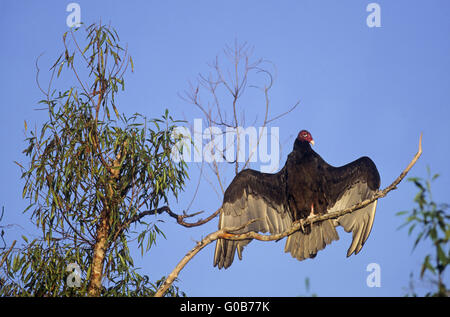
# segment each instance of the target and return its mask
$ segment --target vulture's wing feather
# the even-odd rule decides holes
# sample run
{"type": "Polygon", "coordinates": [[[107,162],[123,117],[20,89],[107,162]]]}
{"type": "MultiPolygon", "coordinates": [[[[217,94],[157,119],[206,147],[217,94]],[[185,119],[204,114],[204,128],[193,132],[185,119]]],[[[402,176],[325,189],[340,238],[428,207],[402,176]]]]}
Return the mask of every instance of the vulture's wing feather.
{"type": "MultiPolygon", "coordinates": [[[[328,193],[331,198],[331,204],[326,212],[332,212],[342,210],[372,197],[378,189],[380,185],[380,176],[374,163],[367,157],[363,157],[355,161],[344,166],[336,168],[329,166],[329,189],[328,193]]],[[[335,225],[339,225],[343,227],[345,231],[353,233],[352,242],[346,255],[349,256],[353,253],[358,254],[366,241],[371,231],[374,220],[377,200],[367,206],[358,210],[340,217],[335,220],[335,225]]]]}
{"type": "MultiPolygon", "coordinates": [[[[236,176],[225,192],[219,223],[219,229],[224,228],[240,227],[254,219],[258,220],[235,232],[242,233],[253,231],[273,234],[283,232],[292,226],[292,220],[284,205],[285,197],[285,191],[283,188],[282,173],[272,174],[267,174],[248,169],[241,172],[236,176]]],[[[243,248],[252,240],[234,241],[222,239],[217,239],[214,257],[214,266],[218,266],[219,269],[224,268],[228,268],[233,262],[236,250],[241,260],[243,248]]]]}

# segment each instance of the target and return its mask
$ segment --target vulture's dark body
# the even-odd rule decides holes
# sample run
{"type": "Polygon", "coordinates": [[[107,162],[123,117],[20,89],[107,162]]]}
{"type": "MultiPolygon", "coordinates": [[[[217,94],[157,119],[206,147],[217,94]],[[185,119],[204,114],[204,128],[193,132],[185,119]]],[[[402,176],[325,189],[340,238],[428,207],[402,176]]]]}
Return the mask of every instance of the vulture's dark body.
{"type": "MultiPolygon", "coordinates": [[[[355,161],[341,167],[334,167],[325,162],[311,147],[308,142],[302,142],[297,139],[294,144],[294,148],[288,157],[285,165],[277,174],[268,174],[249,169],[241,171],[233,180],[225,192],[223,206],[224,210],[220,222],[219,227],[244,224],[253,217],[261,217],[265,219],[258,225],[250,225],[245,231],[256,231],[276,233],[284,231],[289,224],[298,219],[304,219],[311,215],[312,207],[315,214],[325,214],[334,208],[341,208],[348,207],[371,196],[380,187],[380,178],[375,164],[367,157],[362,157],[355,161]],[[265,212],[260,210],[266,208],[265,212]],[[290,220],[285,219],[286,215],[290,220]]],[[[322,249],[338,237],[334,227],[340,224],[347,231],[359,232],[359,240],[351,252],[358,253],[365,241],[372,226],[376,203],[372,210],[367,209],[351,217],[343,218],[334,222],[326,221],[290,237],[287,242],[285,250],[300,260],[315,256],[318,250],[322,249]],[[314,236],[306,237],[312,230],[317,230],[314,236]],[[294,248],[306,248],[298,254],[294,248]]],[[[236,247],[240,258],[243,247],[251,241],[231,241],[219,240],[217,243],[214,264],[225,268],[229,266],[233,260],[236,247]]]]}

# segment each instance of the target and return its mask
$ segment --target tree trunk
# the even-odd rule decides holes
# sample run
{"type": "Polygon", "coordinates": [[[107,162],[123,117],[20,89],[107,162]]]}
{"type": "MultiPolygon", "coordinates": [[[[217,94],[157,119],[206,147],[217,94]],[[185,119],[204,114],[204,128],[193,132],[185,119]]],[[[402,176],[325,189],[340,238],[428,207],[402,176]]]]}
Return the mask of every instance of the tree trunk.
{"type": "MultiPolygon", "coordinates": [[[[101,291],[103,272],[103,266],[107,249],[109,243],[108,239],[111,227],[111,211],[116,209],[110,207],[111,206],[116,189],[111,183],[107,185],[107,199],[104,203],[104,208],[101,213],[100,217],[100,221],[97,228],[96,237],[96,242],[94,248],[94,252],[91,267],[91,275],[88,288],[88,296],[101,296],[101,291]]],[[[116,158],[112,163],[109,171],[111,180],[115,180],[119,178],[120,171],[118,168],[120,165],[121,159],[126,153],[126,149],[127,141],[125,141],[124,146],[121,151],[117,154],[116,158]]]]}
{"type": "Polygon", "coordinates": [[[108,241],[108,236],[110,227],[108,213],[103,209],[100,222],[97,228],[96,236],[96,240],[91,267],[91,274],[88,289],[88,296],[100,296],[102,283],[103,270],[103,266],[107,247],[108,241]]]}

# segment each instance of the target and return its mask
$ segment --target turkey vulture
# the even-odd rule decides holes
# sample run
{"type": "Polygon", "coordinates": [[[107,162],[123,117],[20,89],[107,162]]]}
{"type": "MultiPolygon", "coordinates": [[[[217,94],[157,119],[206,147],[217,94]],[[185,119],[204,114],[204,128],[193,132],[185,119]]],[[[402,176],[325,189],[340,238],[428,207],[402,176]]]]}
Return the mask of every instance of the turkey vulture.
{"type": "MultiPolygon", "coordinates": [[[[314,143],[311,134],[302,129],[295,140],[293,150],[288,156],[285,166],[276,174],[261,173],[251,169],[242,170],[233,180],[225,192],[218,228],[243,226],[253,219],[259,219],[235,233],[244,233],[249,231],[279,233],[288,230],[294,221],[310,217],[344,209],[371,197],[380,187],[380,177],[377,169],[371,158],[363,157],[341,167],[333,167],[323,160],[311,147],[314,143]]],[[[292,256],[300,261],[309,258],[314,258],[318,252],[333,241],[339,239],[335,227],[339,225],[347,232],[353,232],[352,242],[346,256],[359,253],[370,233],[373,224],[377,202],[377,200],[363,208],[337,218],[314,223],[288,236],[285,247],[285,252],[290,252],[292,256]]],[[[232,263],[236,252],[241,260],[243,248],[252,240],[235,241],[223,239],[217,239],[214,257],[214,265],[220,269],[229,267],[232,263]]]]}

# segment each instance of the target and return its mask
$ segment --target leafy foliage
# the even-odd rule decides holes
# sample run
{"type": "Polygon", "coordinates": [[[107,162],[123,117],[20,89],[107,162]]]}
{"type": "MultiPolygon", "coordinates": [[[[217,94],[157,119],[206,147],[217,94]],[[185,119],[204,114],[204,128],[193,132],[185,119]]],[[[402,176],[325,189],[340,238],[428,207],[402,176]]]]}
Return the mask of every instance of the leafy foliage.
{"type": "Polygon", "coordinates": [[[444,272],[450,262],[450,249],[448,244],[450,236],[450,215],[448,211],[450,206],[447,204],[437,204],[433,199],[431,189],[432,182],[438,178],[438,174],[432,175],[428,168],[428,179],[424,179],[417,177],[407,179],[414,183],[419,191],[414,199],[416,206],[412,211],[402,211],[397,213],[397,215],[406,215],[405,223],[400,227],[409,226],[408,233],[410,236],[417,227],[418,231],[413,247],[413,251],[420,242],[431,241],[434,252],[426,255],[421,266],[420,277],[423,278],[426,272],[430,272],[432,275],[437,276],[437,288],[436,292],[426,294],[429,296],[447,296],[447,289],[443,281],[444,272]]]}
{"type": "MultiPolygon", "coordinates": [[[[125,87],[124,74],[129,65],[133,70],[133,62],[127,51],[119,45],[119,38],[115,30],[105,26],[93,24],[85,29],[86,34],[84,50],[75,35],[79,29],[68,31],[63,36],[64,50],[52,67],[52,80],[61,76],[65,69],[75,76],[76,84],[63,91],[54,90],[42,91],[46,98],[40,101],[48,112],[48,119],[39,130],[29,131],[24,152],[29,161],[26,165],[17,163],[21,168],[24,181],[23,197],[30,201],[25,211],[29,213],[33,222],[41,231],[42,237],[29,242],[24,236],[24,246],[8,255],[0,295],[29,296],[85,296],[92,271],[94,246],[98,243],[98,228],[103,225],[107,231],[104,259],[101,295],[110,296],[151,296],[160,282],[151,283],[149,277],[138,274],[131,256],[128,242],[136,237],[143,254],[154,244],[157,236],[163,234],[155,222],[145,222],[137,216],[144,210],[155,210],[162,204],[168,204],[170,196],[177,198],[184,185],[187,175],[185,162],[173,162],[170,158],[170,151],[176,141],[171,136],[177,122],[165,111],[161,118],[149,120],[139,113],[128,116],[119,113],[116,94],[125,87]],[[76,263],[82,271],[81,287],[68,287],[66,282],[69,274],[66,269],[69,263],[76,263]],[[137,233],[131,230],[132,225],[138,229],[137,233]]],[[[183,295],[177,288],[173,287],[169,295],[183,295]]]]}

